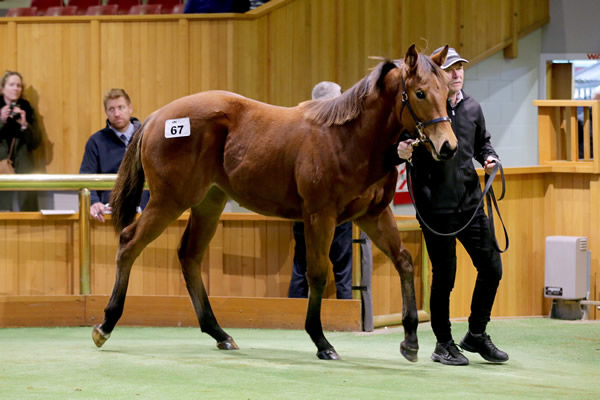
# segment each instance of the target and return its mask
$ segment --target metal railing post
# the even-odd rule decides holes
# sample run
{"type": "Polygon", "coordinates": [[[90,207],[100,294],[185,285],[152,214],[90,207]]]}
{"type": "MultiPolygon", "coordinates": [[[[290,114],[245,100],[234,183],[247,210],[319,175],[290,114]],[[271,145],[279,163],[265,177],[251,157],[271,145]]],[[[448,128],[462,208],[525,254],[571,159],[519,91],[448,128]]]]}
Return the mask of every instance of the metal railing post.
{"type": "Polygon", "coordinates": [[[91,267],[90,244],[90,192],[86,187],[79,190],[79,249],[80,271],[80,295],[87,295],[91,293],[91,286],[90,271],[91,267]]]}

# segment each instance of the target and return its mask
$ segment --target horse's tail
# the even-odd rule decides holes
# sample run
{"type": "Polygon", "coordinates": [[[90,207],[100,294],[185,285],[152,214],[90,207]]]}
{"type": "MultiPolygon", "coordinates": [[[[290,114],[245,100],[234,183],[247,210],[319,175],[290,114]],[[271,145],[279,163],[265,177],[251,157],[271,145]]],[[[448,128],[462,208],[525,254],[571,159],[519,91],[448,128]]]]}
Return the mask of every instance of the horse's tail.
{"type": "Polygon", "coordinates": [[[141,145],[144,129],[149,119],[146,119],[142,126],[137,129],[133,136],[120,166],[115,186],[111,194],[110,204],[112,208],[112,219],[116,233],[120,233],[122,229],[132,223],[136,215],[136,208],[139,206],[144,187],[145,177],[141,161],[141,145]]]}

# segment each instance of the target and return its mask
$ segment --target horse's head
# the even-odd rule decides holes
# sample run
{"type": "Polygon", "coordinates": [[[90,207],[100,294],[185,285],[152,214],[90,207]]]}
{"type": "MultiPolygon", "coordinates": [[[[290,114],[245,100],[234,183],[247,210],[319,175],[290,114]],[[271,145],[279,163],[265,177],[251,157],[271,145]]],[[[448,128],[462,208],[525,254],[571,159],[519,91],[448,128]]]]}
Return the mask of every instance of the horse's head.
{"type": "Polygon", "coordinates": [[[448,92],[448,79],[441,67],[447,55],[448,46],[431,58],[423,54],[418,54],[413,44],[408,50],[400,69],[400,83],[397,98],[397,106],[398,118],[401,122],[404,129],[414,133],[419,142],[424,144],[435,160],[446,160],[452,158],[457,148],[457,139],[451,127],[451,123],[447,113],[446,107],[448,92]]]}

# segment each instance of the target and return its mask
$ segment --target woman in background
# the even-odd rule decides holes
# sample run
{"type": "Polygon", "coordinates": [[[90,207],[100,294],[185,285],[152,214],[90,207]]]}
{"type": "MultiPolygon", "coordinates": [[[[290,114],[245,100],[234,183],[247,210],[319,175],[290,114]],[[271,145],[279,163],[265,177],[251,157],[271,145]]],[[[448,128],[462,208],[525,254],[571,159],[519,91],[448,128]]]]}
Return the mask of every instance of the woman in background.
{"type": "MultiPolygon", "coordinates": [[[[0,97],[0,160],[7,158],[12,143],[14,138],[14,146],[11,157],[15,173],[34,173],[34,162],[32,152],[41,144],[41,134],[37,124],[34,111],[29,102],[22,97],[23,93],[24,83],[22,76],[17,71],[6,71],[0,80],[0,85],[2,93],[0,97]]],[[[38,211],[37,191],[14,192],[0,191],[0,211],[38,211]]]]}

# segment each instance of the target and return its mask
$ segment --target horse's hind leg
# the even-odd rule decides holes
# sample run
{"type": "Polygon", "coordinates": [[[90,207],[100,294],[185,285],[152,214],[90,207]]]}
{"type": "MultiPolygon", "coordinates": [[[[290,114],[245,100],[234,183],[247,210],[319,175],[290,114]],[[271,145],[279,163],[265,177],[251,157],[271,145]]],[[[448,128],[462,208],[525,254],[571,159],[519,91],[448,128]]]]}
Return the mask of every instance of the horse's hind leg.
{"type": "Polygon", "coordinates": [[[378,215],[371,215],[367,214],[356,221],[359,226],[370,238],[375,245],[390,258],[399,274],[401,279],[402,295],[402,320],[405,333],[405,340],[401,343],[400,350],[403,356],[412,362],[417,361],[418,347],[418,341],[416,332],[418,324],[418,315],[417,311],[412,258],[407,249],[403,247],[397,227],[390,208],[386,207],[382,213],[378,215]]]}
{"type": "Polygon", "coordinates": [[[213,337],[217,342],[217,348],[227,350],[239,349],[237,344],[219,325],[213,313],[201,275],[201,262],[205,251],[216,230],[221,213],[227,201],[227,195],[216,187],[212,187],[200,205],[192,208],[189,220],[178,250],[178,254],[187,288],[202,331],[213,337]]]}
{"type": "Polygon", "coordinates": [[[103,323],[95,326],[92,335],[96,346],[101,347],[108,338],[122,314],[128,285],[131,268],[135,260],[146,246],[163,232],[166,227],[182,213],[175,204],[166,204],[151,197],[145,210],[135,222],[123,229],[120,235],[120,241],[116,259],[116,278],[111,296],[105,310],[105,318],[103,323]]]}

